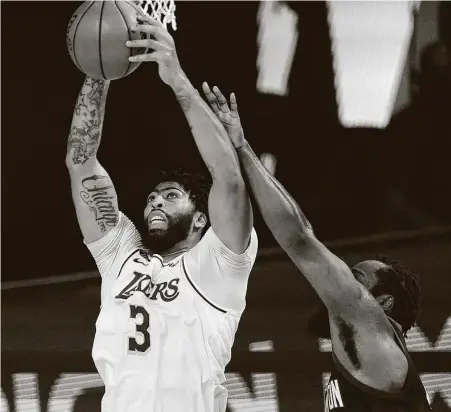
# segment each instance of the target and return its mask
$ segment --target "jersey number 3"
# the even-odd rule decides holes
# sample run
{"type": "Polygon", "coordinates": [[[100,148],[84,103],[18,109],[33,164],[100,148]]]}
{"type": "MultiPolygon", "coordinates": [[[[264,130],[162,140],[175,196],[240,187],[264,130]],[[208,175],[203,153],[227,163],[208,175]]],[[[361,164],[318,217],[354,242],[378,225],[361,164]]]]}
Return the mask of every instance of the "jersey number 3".
{"type": "Polygon", "coordinates": [[[129,352],[145,353],[151,346],[149,329],[150,327],[150,316],[144,307],[140,306],[130,305],[130,318],[135,321],[136,329],[136,334],[134,338],[129,338],[128,346],[129,352]]]}

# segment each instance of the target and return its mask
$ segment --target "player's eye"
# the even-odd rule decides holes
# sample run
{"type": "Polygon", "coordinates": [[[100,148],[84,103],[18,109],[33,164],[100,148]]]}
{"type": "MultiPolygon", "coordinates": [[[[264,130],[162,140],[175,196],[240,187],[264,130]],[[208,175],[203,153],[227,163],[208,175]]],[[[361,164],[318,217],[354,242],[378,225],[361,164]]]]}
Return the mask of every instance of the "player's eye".
{"type": "Polygon", "coordinates": [[[155,198],[156,197],[152,195],[148,197],[147,202],[148,203],[152,202],[155,198]]]}
{"type": "Polygon", "coordinates": [[[170,192],[167,194],[167,198],[177,198],[178,196],[179,195],[175,192],[170,192]]]}

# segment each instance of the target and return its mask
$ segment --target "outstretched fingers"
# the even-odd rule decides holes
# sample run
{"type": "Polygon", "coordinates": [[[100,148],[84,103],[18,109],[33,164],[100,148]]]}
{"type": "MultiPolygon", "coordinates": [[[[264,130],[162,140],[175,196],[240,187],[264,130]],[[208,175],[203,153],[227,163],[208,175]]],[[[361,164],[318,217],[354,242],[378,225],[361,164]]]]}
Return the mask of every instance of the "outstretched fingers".
{"type": "Polygon", "coordinates": [[[207,82],[203,82],[202,86],[204,94],[205,94],[206,98],[212,109],[215,114],[219,112],[219,106],[215,95],[211,90],[207,82]]]}
{"type": "Polygon", "coordinates": [[[220,110],[224,113],[228,113],[230,110],[228,106],[227,100],[225,98],[218,87],[216,86],[213,87],[213,92],[219,105],[220,110]]]}
{"type": "Polygon", "coordinates": [[[230,98],[230,107],[231,111],[234,116],[238,116],[238,106],[235,94],[233,93],[231,93],[230,98]]]}

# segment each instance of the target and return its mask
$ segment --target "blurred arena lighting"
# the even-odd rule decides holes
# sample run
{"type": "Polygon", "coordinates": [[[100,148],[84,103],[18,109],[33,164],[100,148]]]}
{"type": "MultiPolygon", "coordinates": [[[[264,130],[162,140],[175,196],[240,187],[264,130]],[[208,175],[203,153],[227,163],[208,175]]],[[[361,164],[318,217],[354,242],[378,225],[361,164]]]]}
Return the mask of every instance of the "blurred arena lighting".
{"type": "Polygon", "coordinates": [[[265,168],[267,169],[270,174],[274,176],[275,174],[277,163],[277,158],[273,154],[265,152],[261,154],[260,159],[265,168]]]}
{"type": "MultiPolygon", "coordinates": [[[[240,373],[230,372],[226,374],[226,381],[225,385],[229,393],[228,406],[231,412],[279,412],[279,403],[276,373],[252,373],[250,384],[240,373]]],[[[61,373],[55,380],[49,391],[49,399],[46,412],[73,412],[77,398],[87,391],[94,389],[98,395],[98,402],[104,390],[102,381],[98,373],[61,373]]],[[[35,373],[14,373],[13,378],[13,391],[16,407],[15,412],[44,412],[40,404],[38,387],[39,375],[35,373]]],[[[416,326],[409,331],[406,342],[410,351],[449,351],[451,347],[451,318],[447,318],[435,343],[429,341],[420,328],[416,326]]],[[[430,404],[439,393],[448,407],[451,407],[451,373],[422,373],[421,378],[425,386],[430,404]]],[[[249,352],[275,352],[273,341],[269,340],[249,343],[249,352]]],[[[319,339],[319,351],[330,352],[331,348],[330,341],[319,339]]],[[[5,396],[2,390],[1,395],[1,412],[10,412],[5,396]]],[[[325,391],[330,373],[322,373],[323,390],[325,391]]]]}
{"type": "Polygon", "coordinates": [[[341,123],[346,127],[369,127],[384,128],[389,123],[408,54],[413,30],[413,9],[418,6],[418,2],[406,0],[396,2],[386,1],[350,2],[328,1],[328,16],[332,48],[335,82],[339,116],[341,123]]]}
{"type": "Polygon", "coordinates": [[[287,5],[278,1],[261,1],[257,17],[258,34],[257,41],[258,54],[257,59],[257,90],[262,93],[278,95],[283,96],[288,94],[288,80],[298,39],[297,24],[298,17],[296,13],[287,5]]]}
{"type": "MultiPolygon", "coordinates": [[[[252,384],[252,388],[248,388],[242,376],[238,373],[226,373],[226,381],[225,385],[229,393],[228,406],[233,412],[249,411],[247,412],[279,412],[276,378],[276,373],[251,373],[252,384]]],[[[273,352],[273,341],[262,341],[260,342],[254,342],[249,345],[250,352],[273,352]]]]}

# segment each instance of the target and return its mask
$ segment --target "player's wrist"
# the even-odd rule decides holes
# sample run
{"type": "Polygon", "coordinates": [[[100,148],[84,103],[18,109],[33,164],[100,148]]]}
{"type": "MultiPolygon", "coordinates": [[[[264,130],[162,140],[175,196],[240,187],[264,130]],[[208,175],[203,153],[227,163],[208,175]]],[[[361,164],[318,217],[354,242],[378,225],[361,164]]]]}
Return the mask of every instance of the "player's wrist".
{"type": "Polygon", "coordinates": [[[111,80],[103,79],[97,79],[92,77],[88,75],[86,75],[85,80],[85,84],[87,80],[88,81],[100,83],[104,85],[109,85],[111,82],[111,80]]]}
{"type": "Polygon", "coordinates": [[[194,87],[193,87],[185,74],[181,69],[174,77],[172,82],[170,86],[175,94],[178,95],[184,94],[185,95],[191,92],[195,92],[194,87]]]}
{"type": "Polygon", "coordinates": [[[235,148],[238,153],[247,149],[248,147],[249,149],[249,145],[246,139],[243,137],[238,143],[234,144],[235,148]]]}

